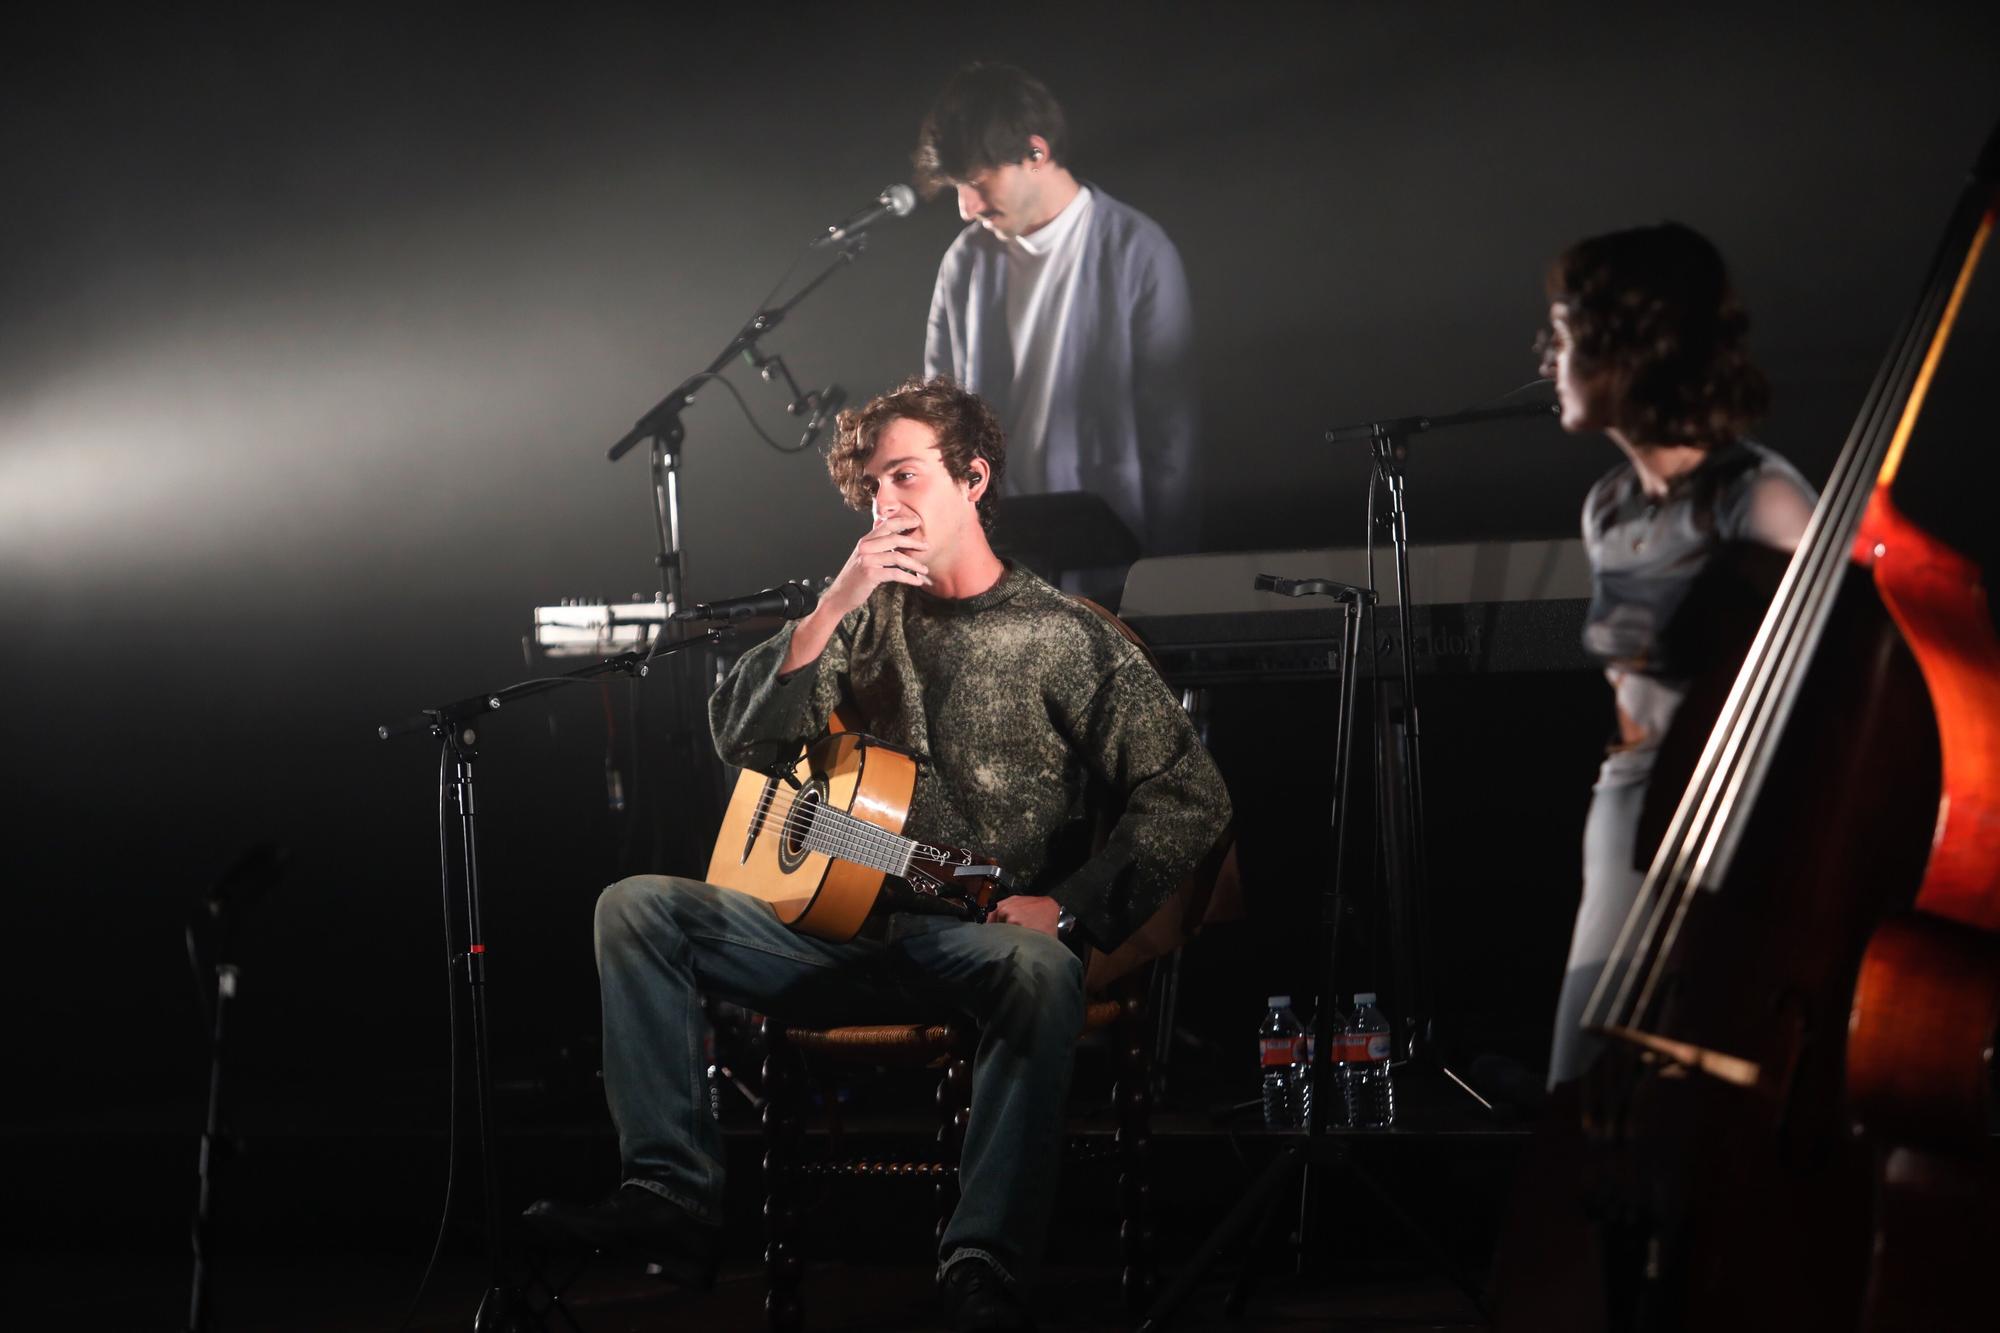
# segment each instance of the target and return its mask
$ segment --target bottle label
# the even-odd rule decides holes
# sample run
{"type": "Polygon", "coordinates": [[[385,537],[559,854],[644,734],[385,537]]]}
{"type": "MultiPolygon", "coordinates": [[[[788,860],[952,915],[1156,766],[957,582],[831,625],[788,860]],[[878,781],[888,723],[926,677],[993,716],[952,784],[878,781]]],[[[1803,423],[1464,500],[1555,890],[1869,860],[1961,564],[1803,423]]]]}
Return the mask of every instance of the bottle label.
{"type": "Polygon", "coordinates": [[[1297,1043],[1295,1038],[1289,1037],[1268,1036],[1260,1039],[1261,1064],[1266,1068],[1289,1066],[1294,1062],[1297,1043]]]}
{"type": "Polygon", "coordinates": [[[1387,1062],[1390,1058],[1390,1037],[1384,1033],[1372,1033],[1362,1039],[1363,1054],[1361,1058],[1371,1062],[1387,1062]]]}

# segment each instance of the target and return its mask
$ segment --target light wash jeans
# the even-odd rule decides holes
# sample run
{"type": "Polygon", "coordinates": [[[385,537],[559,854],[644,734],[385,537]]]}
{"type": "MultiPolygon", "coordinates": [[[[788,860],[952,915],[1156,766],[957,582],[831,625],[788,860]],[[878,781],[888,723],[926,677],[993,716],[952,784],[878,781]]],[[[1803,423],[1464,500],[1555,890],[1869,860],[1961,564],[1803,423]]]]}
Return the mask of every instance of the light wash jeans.
{"type": "Polygon", "coordinates": [[[705,1107],[702,994],[791,1021],[817,1024],[909,1020],[913,1014],[960,1014],[977,1021],[982,1035],[973,1064],[970,1116],[961,1158],[961,1200],[941,1241],[943,1265],[972,1255],[990,1260],[1010,1282],[1028,1282],[1042,1254],[1054,1198],[1067,1090],[1085,1006],[1080,959],[1056,939],[1015,925],[970,923],[943,916],[891,913],[881,935],[835,944],[791,931],[761,901],[701,882],[667,876],[636,876],[607,888],[598,903],[594,928],[603,1013],[605,1087],[626,1177],[713,1223],[720,1221],[724,1162],[719,1128],[705,1107]]]}
{"type": "Polygon", "coordinates": [[[1594,787],[1583,839],[1583,887],[1555,1019],[1548,1083],[1549,1088],[1581,1077],[1604,1048],[1603,1039],[1582,1031],[1583,1011],[1644,882],[1645,872],[1632,868],[1635,840],[1648,789],[1647,781],[1600,781],[1594,787]]]}

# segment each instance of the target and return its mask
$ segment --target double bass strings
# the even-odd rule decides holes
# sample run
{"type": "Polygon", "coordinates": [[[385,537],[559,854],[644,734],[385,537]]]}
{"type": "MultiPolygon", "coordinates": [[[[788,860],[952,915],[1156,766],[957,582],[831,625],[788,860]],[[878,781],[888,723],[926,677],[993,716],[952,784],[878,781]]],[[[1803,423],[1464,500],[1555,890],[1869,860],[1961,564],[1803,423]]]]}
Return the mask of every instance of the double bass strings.
{"type": "Polygon", "coordinates": [[[1695,893],[1715,859],[1719,836],[1745,785],[1746,763],[1763,731],[1758,721],[1769,718],[1763,703],[1781,667],[1797,657],[1778,645],[1797,647],[1799,623],[1811,618],[1813,588],[1827,581],[1829,556],[1843,558],[1845,542],[1827,536],[1850,528],[1833,517],[1837,510],[1849,510],[1866,451],[1855,446],[1878,431],[1887,394],[1877,393],[1841,457],[1739,675],[1690,784],[1584,1013],[1587,1025],[1637,1027],[1658,988],[1695,893]],[[1607,1014],[1601,1007],[1615,977],[1618,985],[1607,1014]]]}
{"type": "Polygon", "coordinates": [[[1879,383],[1888,391],[1872,396],[1832,477],[1821,510],[1828,514],[1825,530],[1802,542],[1798,581],[1781,588],[1791,619],[1772,659],[1760,656],[1755,698],[1715,824],[1709,826],[1675,898],[1673,916],[1630,1012],[1643,1016],[1658,991],[1695,890],[1725,874],[1746,821],[1742,814],[1754,801],[1841,588],[1851,549],[1875,489],[1889,477],[1890,457],[1920,409],[1930,370],[1941,352],[1993,221],[1989,209],[1974,195],[1963,201],[1915,312],[1901,334],[1879,383]],[[1946,272],[1953,241],[1969,230],[1956,275],[1946,272]]]}
{"type": "Polygon", "coordinates": [[[1993,219],[1974,199],[1962,208],[1959,225],[1976,227],[1954,284],[1941,282],[1951,240],[1949,236],[1926,291],[1868,399],[1763,624],[1685,795],[1584,1011],[1586,1027],[1612,1027],[1606,1001],[1615,977],[1617,985],[1608,1009],[1621,1017],[1620,1026],[1636,1025],[1656,996],[1696,890],[1726,869],[1744,821],[1735,813],[1748,807],[1768,766],[1772,734],[1781,730],[1837,594],[1849,549],[1872,493],[1874,473],[1887,480],[1885,456],[1907,434],[1928,378],[1993,219]],[[1643,986],[1633,990],[1641,965],[1649,957],[1643,986]]]}

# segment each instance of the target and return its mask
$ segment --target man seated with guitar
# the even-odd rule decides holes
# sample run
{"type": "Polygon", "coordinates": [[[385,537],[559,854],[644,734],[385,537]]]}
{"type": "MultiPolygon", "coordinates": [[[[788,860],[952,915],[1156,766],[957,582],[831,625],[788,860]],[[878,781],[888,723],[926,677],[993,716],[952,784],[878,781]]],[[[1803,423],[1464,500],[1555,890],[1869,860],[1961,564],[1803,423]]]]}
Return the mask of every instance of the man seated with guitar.
{"type": "Polygon", "coordinates": [[[1180,708],[1142,653],[1101,616],[995,554],[986,536],[1006,454],[997,418],[979,397],[940,378],[909,383],[841,416],[828,467],[847,502],[875,520],[812,612],[743,656],[710,702],[715,744],[729,762],[769,771],[787,766],[803,742],[826,733],[835,712],[919,762],[905,830],[911,838],[968,849],[1003,865],[1012,884],[984,922],[880,904],[853,938],[840,943],[791,930],[758,897],[665,875],[627,878],[603,893],[596,914],[607,1098],[619,1137],[624,1185],[599,1205],[535,1204],[528,1217],[544,1234],[650,1261],[676,1281],[713,1278],[724,1176],[720,1134],[702,1096],[702,993],[785,1018],[827,1024],[927,1011],[965,1014],[980,1026],[957,1207],[940,1246],[940,1277],[959,1329],[1032,1327],[1024,1294],[1045,1245],[1073,1053],[1085,1010],[1082,963],[1070,937],[1110,951],[1147,920],[1218,840],[1231,813],[1222,780],[1180,708]]]}

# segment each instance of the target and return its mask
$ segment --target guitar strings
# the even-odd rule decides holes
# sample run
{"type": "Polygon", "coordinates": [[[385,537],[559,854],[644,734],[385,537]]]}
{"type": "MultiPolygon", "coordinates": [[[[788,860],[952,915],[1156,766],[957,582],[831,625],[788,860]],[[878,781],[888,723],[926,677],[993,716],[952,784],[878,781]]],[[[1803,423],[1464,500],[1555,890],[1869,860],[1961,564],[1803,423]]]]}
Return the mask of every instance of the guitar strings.
{"type": "Polygon", "coordinates": [[[855,861],[889,873],[901,874],[906,868],[914,841],[891,833],[821,800],[800,803],[798,794],[787,788],[774,792],[764,812],[767,821],[774,819],[780,831],[805,843],[808,849],[855,861]]]}
{"type": "Polygon", "coordinates": [[[773,811],[779,831],[805,844],[808,850],[824,852],[887,870],[890,866],[877,864],[886,852],[893,861],[898,849],[881,836],[882,831],[820,802],[799,803],[795,798],[786,808],[773,811]]]}
{"type": "Polygon", "coordinates": [[[822,800],[808,803],[801,814],[796,793],[790,793],[791,803],[780,815],[781,826],[788,832],[798,833],[802,838],[814,833],[824,834],[836,843],[849,847],[875,848],[887,852],[896,852],[913,845],[912,841],[882,829],[822,800]]]}

